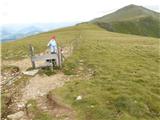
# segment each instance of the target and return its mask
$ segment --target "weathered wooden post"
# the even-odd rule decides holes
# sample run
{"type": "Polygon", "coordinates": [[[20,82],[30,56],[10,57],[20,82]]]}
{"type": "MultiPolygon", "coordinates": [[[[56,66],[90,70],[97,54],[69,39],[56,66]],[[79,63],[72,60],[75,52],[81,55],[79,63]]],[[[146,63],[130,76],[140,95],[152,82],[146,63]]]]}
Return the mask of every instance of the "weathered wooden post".
{"type": "Polygon", "coordinates": [[[58,65],[61,69],[61,51],[59,47],[58,49],[58,55],[57,53],[58,57],[58,65]]]}
{"type": "Polygon", "coordinates": [[[35,69],[35,63],[32,58],[34,55],[34,49],[32,45],[30,43],[29,45],[30,57],[31,58],[32,68],[35,69]]]}
{"type": "Polygon", "coordinates": [[[63,49],[61,47],[61,65],[62,67],[63,59],[63,49]]]}
{"type": "Polygon", "coordinates": [[[62,66],[62,49],[61,47],[59,52],[60,60],[60,69],[62,66]]]}

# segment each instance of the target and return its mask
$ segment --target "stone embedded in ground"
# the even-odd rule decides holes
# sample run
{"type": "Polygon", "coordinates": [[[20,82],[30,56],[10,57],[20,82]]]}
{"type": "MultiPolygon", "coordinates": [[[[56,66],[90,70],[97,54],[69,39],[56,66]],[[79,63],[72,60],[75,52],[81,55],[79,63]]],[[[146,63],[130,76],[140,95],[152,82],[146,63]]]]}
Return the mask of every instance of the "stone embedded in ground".
{"type": "Polygon", "coordinates": [[[18,102],[17,107],[20,109],[25,107],[25,104],[23,103],[19,103],[18,102]]]}
{"type": "Polygon", "coordinates": [[[77,96],[76,100],[81,100],[82,98],[82,96],[77,96]]]}
{"type": "Polygon", "coordinates": [[[83,71],[84,69],[81,65],[79,68],[80,71],[83,71]]]}
{"type": "Polygon", "coordinates": [[[92,108],[94,108],[94,105],[89,106],[92,108]]]}
{"type": "Polygon", "coordinates": [[[83,60],[79,60],[80,63],[83,63],[85,61],[83,60]]]}
{"type": "Polygon", "coordinates": [[[33,76],[38,73],[39,70],[37,69],[35,70],[27,71],[21,72],[26,75],[33,76]]]}
{"type": "Polygon", "coordinates": [[[23,111],[19,111],[19,112],[9,115],[6,117],[10,120],[17,120],[21,119],[24,115],[24,112],[23,111]]]}

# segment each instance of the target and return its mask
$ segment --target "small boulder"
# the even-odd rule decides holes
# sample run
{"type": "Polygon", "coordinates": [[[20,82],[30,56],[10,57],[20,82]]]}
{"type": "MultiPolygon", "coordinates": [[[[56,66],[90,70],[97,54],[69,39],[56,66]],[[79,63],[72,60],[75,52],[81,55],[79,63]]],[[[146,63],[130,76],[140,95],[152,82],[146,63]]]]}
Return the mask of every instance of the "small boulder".
{"type": "Polygon", "coordinates": [[[89,106],[92,108],[94,108],[94,105],[89,106]]]}
{"type": "Polygon", "coordinates": [[[21,119],[24,115],[24,112],[23,111],[19,111],[19,112],[9,115],[6,117],[10,120],[17,120],[21,119]]]}
{"type": "Polygon", "coordinates": [[[38,73],[39,70],[37,69],[35,70],[26,71],[22,72],[22,73],[26,75],[33,76],[38,73]]]}
{"type": "Polygon", "coordinates": [[[81,100],[82,98],[82,96],[77,96],[76,100],[81,100]]]}
{"type": "Polygon", "coordinates": [[[25,107],[25,104],[24,103],[20,103],[18,104],[17,105],[18,109],[21,109],[25,107]]]}

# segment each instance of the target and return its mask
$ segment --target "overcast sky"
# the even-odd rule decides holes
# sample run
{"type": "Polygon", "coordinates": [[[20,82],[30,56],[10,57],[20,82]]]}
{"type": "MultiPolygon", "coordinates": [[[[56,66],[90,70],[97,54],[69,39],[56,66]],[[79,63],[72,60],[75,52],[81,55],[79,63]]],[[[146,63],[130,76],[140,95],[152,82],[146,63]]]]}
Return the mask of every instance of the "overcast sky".
{"type": "Polygon", "coordinates": [[[159,0],[0,0],[0,23],[3,24],[24,23],[37,23],[58,22],[76,22],[74,21],[80,22],[90,20],[97,17],[107,14],[127,5],[132,4],[140,5],[156,11],[160,12],[160,7],[159,0]]]}

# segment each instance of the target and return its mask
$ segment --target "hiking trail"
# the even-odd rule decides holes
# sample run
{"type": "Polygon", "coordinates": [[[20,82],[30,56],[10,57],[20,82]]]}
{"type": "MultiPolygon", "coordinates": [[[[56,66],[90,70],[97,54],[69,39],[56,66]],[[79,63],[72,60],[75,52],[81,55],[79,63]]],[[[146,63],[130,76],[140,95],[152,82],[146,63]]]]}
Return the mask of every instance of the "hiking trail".
{"type": "MultiPolygon", "coordinates": [[[[23,120],[27,120],[29,119],[25,110],[25,106],[28,100],[29,100],[33,99],[37,101],[39,109],[40,109],[45,112],[46,111],[51,115],[53,115],[57,117],[66,116],[66,120],[72,120],[74,115],[72,114],[74,113],[73,110],[72,110],[67,107],[60,105],[59,106],[56,102],[56,106],[51,105],[52,102],[50,100],[50,103],[47,97],[46,97],[49,92],[59,87],[61,87],[63,86],[65,82],[70,80],[69,76],[64,75],[62,72],[59,72],[54,75],[49,76],[45,75],[40,75],[38,74],[30,78],[29,81],[25,87],[20,90],[19,91],[19,95],[14,98],[14,105],[11,105],[15,107],[12,109],[18,109],[15,111],[23,110],[25,114],[24,114],[22,118],[23,120]]],[[[10,65],[19,67],[22,72],[27,70],[27,69],[31,67],[31,62],[30,58],[26,58],[26,59],[14,61],[15,60],[6,61],[2,61],[2,64],[5,65],[10,65]]],[[[70,56],[72,51],[71,52],[70,48],[67,47],[63,49],[63,54],[65,58],[69,57],[70,56]]],[[[43,54],[42,52],[41,54],[43,54]]]]}

